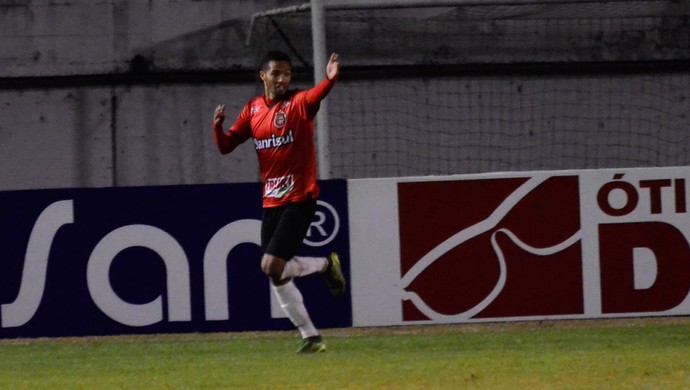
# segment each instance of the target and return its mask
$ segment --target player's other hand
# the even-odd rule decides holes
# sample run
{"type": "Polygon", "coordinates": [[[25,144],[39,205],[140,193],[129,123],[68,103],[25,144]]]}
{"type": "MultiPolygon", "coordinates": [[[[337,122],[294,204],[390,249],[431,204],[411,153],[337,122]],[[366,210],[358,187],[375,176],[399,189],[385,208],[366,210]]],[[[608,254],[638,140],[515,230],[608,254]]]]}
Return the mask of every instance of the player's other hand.
{"type": "Polygon", "coordinates": [[[223,122],[225,118],[225,106],[223,105],[218,105],[215,110],[213,122],[214,127],[215,126],[222,126],[223,122]]]}
{"type": "Polygon", "coordinates": [[[329,80],[336,80],[339,74],[340,66],[339,55],[336,53],[332,53],[329,59],[326,70],[326,75],[329,80]]]}

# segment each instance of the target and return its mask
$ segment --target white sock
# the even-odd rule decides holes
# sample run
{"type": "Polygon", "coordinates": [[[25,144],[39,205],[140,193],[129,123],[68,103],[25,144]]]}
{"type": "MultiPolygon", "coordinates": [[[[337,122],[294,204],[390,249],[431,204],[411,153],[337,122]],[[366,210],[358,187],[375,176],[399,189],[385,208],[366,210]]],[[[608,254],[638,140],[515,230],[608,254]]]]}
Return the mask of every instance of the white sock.
{"type": "Polygon", "coordinates": [[[302,295],[294,283],[291,281],[283,285],[277,286],[270,284],[283,310],[291,321],[298,329],[303,339],[305,338],[319,335],[318,331],[314,326],[304,305],[302,295]]]}
{"type": "Polygon", "coordinates": [[[318,272],[322,272],[327,268],[328,263],[325,257],[297,257],[297,256],[286,262],[281,279],[286,279],[304,276],[318,272]]]}

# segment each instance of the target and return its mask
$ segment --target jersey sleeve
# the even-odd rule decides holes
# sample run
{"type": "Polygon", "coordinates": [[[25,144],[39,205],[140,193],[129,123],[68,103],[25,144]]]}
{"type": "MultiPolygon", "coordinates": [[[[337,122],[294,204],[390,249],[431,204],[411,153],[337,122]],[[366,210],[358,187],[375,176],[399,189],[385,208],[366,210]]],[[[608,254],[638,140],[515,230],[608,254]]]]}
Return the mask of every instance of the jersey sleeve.
{"type": "Polygon", "coordinates": [[[333,87],[335,82],[328,79],[329,78],[325,78],[321,82],[312,88],[306,91],[305,99],[308,113],[309,113],[310,117],[314,117],[316,114],[320,106],[320,102],[325,98],[333,87]]]}
{"type": "Polygon", "coordinates": [[[223,155],[231,152],[239,145],[251,137],[250,112],[251,101],[242,110],[234,123],[227,132],[223,131],[222,127],[218,126],[214,126],[214,140],[219,150],[223,155]]]}

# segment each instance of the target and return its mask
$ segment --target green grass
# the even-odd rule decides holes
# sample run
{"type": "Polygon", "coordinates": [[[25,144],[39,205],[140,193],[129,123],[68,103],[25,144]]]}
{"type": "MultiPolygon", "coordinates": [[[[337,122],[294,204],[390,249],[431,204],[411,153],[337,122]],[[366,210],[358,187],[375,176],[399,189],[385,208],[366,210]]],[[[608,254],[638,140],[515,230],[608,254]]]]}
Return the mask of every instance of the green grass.
{"type": "Polygon", "coordinates": [[[497,324],[490,325],[329,330],[324,331],[329,350],[324,354],[301,356],[293,354],[299,343],[295,332],[277,332],[236,334],[135,336],[0,341],[0,389],[274,389],[287,388],[310,389],[454,389],[461,388],[514,389],[690,389],[690,320],[678,319],[667,323],[618,320],[612,323],[588,322],[549,323],[497,324]]]}

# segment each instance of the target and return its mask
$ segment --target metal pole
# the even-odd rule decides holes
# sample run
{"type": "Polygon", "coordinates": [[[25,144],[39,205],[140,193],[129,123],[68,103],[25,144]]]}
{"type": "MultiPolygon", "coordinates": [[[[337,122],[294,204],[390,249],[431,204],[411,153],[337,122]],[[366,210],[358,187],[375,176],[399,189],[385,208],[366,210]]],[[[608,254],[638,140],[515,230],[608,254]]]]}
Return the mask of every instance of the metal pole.
{"type": "MultiPolygon", "coordinates": [[[[324,8],[321,0],[311,0],[312,39],[313,43],[313,56],[314,82],[318,83],[322,81],[326,73],[327,58],[326,37],[325,17],[324,8]]],[[[324,99],[321,103],[316,119],[317,154],[319,178],[323,180],[330,179],[331,175],[329,144],[328,100],[324,99]]]]}

